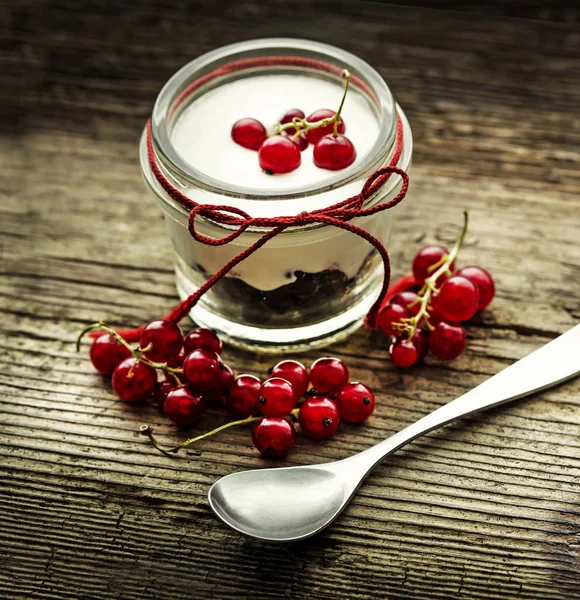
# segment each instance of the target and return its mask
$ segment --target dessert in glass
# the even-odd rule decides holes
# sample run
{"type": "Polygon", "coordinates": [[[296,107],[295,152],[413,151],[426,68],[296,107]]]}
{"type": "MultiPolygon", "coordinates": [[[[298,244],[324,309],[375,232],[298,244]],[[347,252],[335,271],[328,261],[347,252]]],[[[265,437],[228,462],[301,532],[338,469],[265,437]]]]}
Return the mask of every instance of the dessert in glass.
{"type": "MultiPolygon", "coordinates": [[[[140,151],[144,180],[164,213],[173,250],[178,294],[184,299],[197,291],[207,280],[271,229],[252,225],[225,245],[211,245],[193,238],[189,228],[189,210],[171,196],[159,177],[196,204],[234,207],[254,218],[290,217],[323,209],[359,194],[369,176],[395,158],[398,168],[408,170],[413,152],[410,126],[380,74],[356,56],[331,46],[299,39],[263,39],[227,46],[201,56],[178,71],[162,89],[154,107],[149,130],[144,131],[140,151]],[[278,170],[277,155],[252,145],[252,131],[240,129],[241,137],[236,138],[234,124],[251,117],[265,126],[268,145],[305,143],[292,157],[299,165],[286,162],[278,170]],[[345,160],[326,154],[314,142],[325,129],[326,137],[347,137],[354,150],[345,160]],[[300,130],[301,123],[314,123],[312,115],[321,109],[332,109],[328,114],[338,116],[325,127],[300,130]],[[152,169],[149,152],[153,154],[156,167],[152,169]],[[250,142],[243,135],[249,132],[250,142]]],[[[228,342],[247,349],[274,352],[305,350],[341,339],[359,327],[379,294],[383,279],[383,263],[377,250],[364,238],[326,223],[310,222],[288,227],[238,264],[206,292],[189,313],[197,325],[214,330],[228,342]]],[[[388,245],[393,209],[355,218],[349,221],[388,245]]],[[[238,227],[198,213],[194,228],[200,236],[216,240],[232,234],[238,227]]],[[[365,207],[389,202],[401,189],[402,179],[394,174],[366,200],[365,207]]]]}

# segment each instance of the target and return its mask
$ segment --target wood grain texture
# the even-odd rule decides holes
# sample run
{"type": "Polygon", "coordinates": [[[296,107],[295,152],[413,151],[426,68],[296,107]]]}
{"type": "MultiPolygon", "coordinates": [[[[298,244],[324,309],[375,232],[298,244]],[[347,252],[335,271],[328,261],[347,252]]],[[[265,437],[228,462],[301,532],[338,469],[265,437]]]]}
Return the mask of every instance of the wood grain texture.
{"type": "MultiPolygon", "coordinates": [[[[401,274],[422,242],[448,242],[456,235],[462,208],[469,208],[472,224],[461,261],[489,267],[498,282],[496,303],[470,326],[467,352],[449,365],[433,360],[406,373],[389,364],[384,337],[363,330],[327,351],[348,359],[353,374],[376,389],[379,408],[366,426],[346,426],[329,443],[300,442],[285,464],[306,464],[344,457],[388,436],[556,336],[580,320],[579,30],[574,24],[514,20],[371,3],[240,1],[232,4],[197,2],[71,2],[22,0],[0,6],[0,215],[2,270],[0,293],[0,598],[10,600],[346,599],[419,600],[479,599],[574,600],[580,596],[580,385],[578,381],[435,432],[397,454],[376,470],[344,515],[321,536],[293,545],[275,546],[242,538],[218,524],[205,503],[208,486],[221,475],[263,464],[251,447],[247,431],[229,431],[200,445],[197,452],[173,460],[157,453],[136,433],[140,423],[150,422],[167,442],[180,437],[153,408],[134,410],[114,401],[108,384],[94,373],[85,355],[74,353],[73,341],[82,324],[104,317],[116,324],[135,325],[169,310],[176,301],[168,244],[160,213],[144,193],[137,158],[137,140],[161,85],[183,63],[219,45],[258,36],[293,35],[334,43],[360,55],[380,70],[409,117],[416,137],[411,195],[399,209],[392,250],[396,274],[401,274]]],[[[238,370],[265,374],[271,360],[228,349],[225,357],[238,370]]],[[[224,414],[210,413],[199,429],[225,422],[224,414]]]]}
{"type": "Polygon", "coordinates": [[[537,19],[547,21],[554,21],[576,23],[580,20],[580,13],[573,3],[566,0],[552,0],[548,2],[540,0],[496,0],[492,2],[484,2],[477,0],[464,1],[456,0],[374,0],[386,4],[421,7],[429,9],[459,11],[488,16],[527,19],[537,19]]]}

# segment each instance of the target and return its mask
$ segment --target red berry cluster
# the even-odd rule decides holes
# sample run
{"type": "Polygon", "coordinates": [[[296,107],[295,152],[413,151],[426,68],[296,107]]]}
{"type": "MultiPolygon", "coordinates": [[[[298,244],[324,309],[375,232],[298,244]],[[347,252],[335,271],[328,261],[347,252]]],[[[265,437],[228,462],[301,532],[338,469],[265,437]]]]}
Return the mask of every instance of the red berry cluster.
{"type": "Polygon", "coordinates": [[[455,261],[467,228],[467,214],[465,222],[461,236],[451,252],[439,245],[426,246],[417,253],[412,262],[412,276],[407,276],[401,280],[406,286],[394,284],[400,290],[390,297],[379,313],[378,326],[384,333],[393,337],[389,351],[390,357],[394,364],[401,367],[409,367],[422,360],[430,351],[441,360],[450,360],[459,356],[466,346],[466,331],[460,323],[470,320],[477,312],[488,307],[495,294],[495,285],[491,276],[483,267],[469,266],[456,270],[455,261]]]}
{"type": "Polygon", "coordinates": [[[232,140],[245,148],[258,151],[259,165],[268,174],[281,174],[293,171],[301,165],[301,154],[309,145],[313,145],[313,161],[317,167],[329,170],[341,170],[353,163],[356,157],[356,151],[350,139],[345,136],[345,123],[340,115],[348,88],[350,76],[347,70],[342,72],[345,79],[345,88],[342,100],[338,110],[318,109],[306,118],[304,112],[299,109],[289,109],[276,125],[272,135],[268,135],[266,128],[260,121],[254,118],[243,118],[234,123],[231,132],[232,140]]]}
{"type": "MultiPolygon", "coordinates": [[[[255,392],[251,399],[251,405],[245,404],[246,413],[263,415],[254,426],[252,437],[254,445],[263,455],[276,457],[283,456],[293,447],[296,437],[294,425],[289,419],[290,416],[297,418],[302,433],[311,439],[323,439],[331,437],[338,429],[341,419],[352,422],[361,422],[368,418],[374,410],[375,400],[373,393],[367,386],[358,382],[349,382],[349,374],[347,366],[338,358],[326,357],[314,361],[309,371],[299,362],[292,360],[285,360],[279,363],[271,370],[269,378],[258,386],[259,382],[256,377],[255,392]]],[[[232,409],[232,396],[236,395],[233,390],[227,405],[232,409]]]]}
{"type": "Polygon", "coordinates": [[[252,435],[254,445],[263,456],[282,457],[294,446],[297,432],[290,417],[298,420],[302,434],[315,439],[328,438],[336,432],[341,419],[352,422],[362,422],[373,413],[375,401],[372,391],[362,383],[349,381],[348,367],[339,358],[322,358],[315,361],[309,371],[298,361],[284,360],[271,369],[269,377],[263,382],[256,376],[248,374],[234,375],[232,369],[221,359],[222,343],[215,333],[206,329],[195,329],[184,337],[178,325],[165,319],[149,322],[142,330],[139,348],[133,348],[114,331],[101,322],[86,329],[101,328],[106,331],[94,340],[90,350],[91,363],[102,375],[112,375],[112,386],[119,399],[129,403],[141,403],[152,397],[169,419],[180,426],[192,426],[198,423],[208,406],[224,406],[239,419],[208,433],[189,440],[172,449],[165,449],[156,442],[149,427],[145,425],[142,430],[160,450],[172,452],[233,425],[255,422],[252,435]]]}

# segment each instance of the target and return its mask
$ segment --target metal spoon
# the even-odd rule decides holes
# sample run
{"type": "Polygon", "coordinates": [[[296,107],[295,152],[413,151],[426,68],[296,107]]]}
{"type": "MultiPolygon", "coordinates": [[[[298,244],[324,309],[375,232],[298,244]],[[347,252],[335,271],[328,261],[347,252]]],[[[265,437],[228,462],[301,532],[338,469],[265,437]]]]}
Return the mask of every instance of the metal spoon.
{"type": "Polygon", "coordinates": [[[235,530],[250,536],[264,540],[282,542],[299,540],[316,534],[330,524],[343,511],[369,473],[380,461],[419,436],[459,418],[511,401],[548,388],[580,374],[580,324],[484,382],[472,390],[445,405],[377,445],[343,460],[319,465],[253,470],[231,474],[217,481],[210,489],[208,495],[210,506],[219,518],[235,530]]]}

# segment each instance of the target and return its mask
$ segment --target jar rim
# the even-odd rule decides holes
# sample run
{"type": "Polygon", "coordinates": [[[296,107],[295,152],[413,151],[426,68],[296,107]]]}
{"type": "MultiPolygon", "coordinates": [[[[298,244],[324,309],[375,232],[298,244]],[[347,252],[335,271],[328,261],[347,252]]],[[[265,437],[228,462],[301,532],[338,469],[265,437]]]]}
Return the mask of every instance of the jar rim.
{"type": "Polygon", "coordinates": [[[151,122],[151,132],[154,149],[162,165],[174,179],[186,187],[191,186],[217,195],[256,201],[287,201],[325,193],[366,177],[382,165],[394,146],[397,127],[397,111],[394,99],[385,81],[368,63],[348,52],[333,46],[308,40],[289,38],[265,38],[227,45],[202,55],[185,65],[170,78],[161,90],[154,105],[151,122]],[[375,142],[362,161],[324,180],[289,189],[262,189],[235,185],[214,178],[198,170],[179,154],[171,141],[171,129],[173,114],[177,104],[192,82],[220,67],[244,59],[264,57],[265,51],[270,55],[280,57],[303,57],[315,55],[318,61],[338,70],[347,69],[365,85],[373,96],[379,112],[379,131],[375,142]]]}

